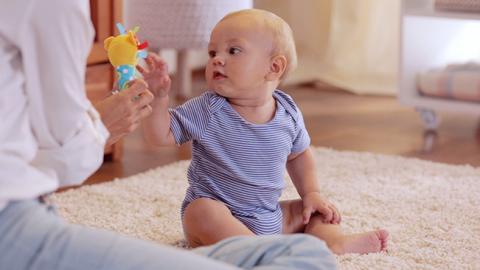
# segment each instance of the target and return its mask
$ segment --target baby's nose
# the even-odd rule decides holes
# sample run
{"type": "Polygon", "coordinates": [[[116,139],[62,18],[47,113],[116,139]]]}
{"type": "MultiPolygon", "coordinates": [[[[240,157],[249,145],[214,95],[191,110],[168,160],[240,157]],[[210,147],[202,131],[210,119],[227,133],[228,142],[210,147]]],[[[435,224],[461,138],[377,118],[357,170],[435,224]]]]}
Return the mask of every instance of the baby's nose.
{"type": "Polygon", "coordinates": [[[213,59],[213,64],[215,65],[219,65],[223,66],[225,62],[223,58],[218,55],[216,55],[213,59]]]}

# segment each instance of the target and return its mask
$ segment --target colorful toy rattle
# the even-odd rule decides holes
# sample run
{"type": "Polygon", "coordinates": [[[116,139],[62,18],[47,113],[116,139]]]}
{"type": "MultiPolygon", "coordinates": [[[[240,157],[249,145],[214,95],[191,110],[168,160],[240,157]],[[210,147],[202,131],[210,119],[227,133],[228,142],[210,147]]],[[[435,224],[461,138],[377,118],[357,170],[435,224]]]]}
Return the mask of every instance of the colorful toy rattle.
{"type": "Polygon", "coordinates": [[[146,58],[147,54],[146,48],[149,46],[147,41],[140,43],[137,38],[136,34],[140,28],[137,26],[132,30],[126,31],[122,24],[118,23],[116,25],[120,35],[108,37],[104,41],[104,47],[107,52],[110,63],[115,67],[117,75],[118,90],[122,90],[127,87],[127,83],[136,77],[136,67],[138,58],[146,58]]]}

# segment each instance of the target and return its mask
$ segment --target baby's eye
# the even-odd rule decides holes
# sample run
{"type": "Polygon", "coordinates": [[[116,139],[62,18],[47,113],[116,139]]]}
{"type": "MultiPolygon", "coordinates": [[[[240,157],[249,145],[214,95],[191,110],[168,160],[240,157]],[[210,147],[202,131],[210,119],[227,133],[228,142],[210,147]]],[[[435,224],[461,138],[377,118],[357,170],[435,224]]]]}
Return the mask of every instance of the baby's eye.
{"type": "Polygon", "coordinates": [[[208,51],[208,54],[210,58],[212,58],[216,56],[216,51],[210,50],[212,51],[208,51]]]}
{"type": "Polygon", "coordinates": [[[229,54],[230,54],[234,55],[239,53],[241,50],[239,48],[233,47],[229,49],[229,54]]]}

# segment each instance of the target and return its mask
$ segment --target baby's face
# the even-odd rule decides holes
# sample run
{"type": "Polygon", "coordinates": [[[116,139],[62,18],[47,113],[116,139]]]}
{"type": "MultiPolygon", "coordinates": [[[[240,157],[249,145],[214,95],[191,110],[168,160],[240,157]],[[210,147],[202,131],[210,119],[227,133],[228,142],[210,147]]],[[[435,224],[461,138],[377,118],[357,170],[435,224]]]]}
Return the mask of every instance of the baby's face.
{"type": "Polygon", "coordinates": [[[272,41],[272,36],[256,19],[246,15],[238,15],[224,20],[217,24],[212,32],[208,48],[209,58],[206,69],[206,79],[209,89],[214,91],[220,95],[230,98],[255,98],[264,95],[267,88],[265,75],[269,72],[271,61],[271,55],[273,46],[272,41]]]}

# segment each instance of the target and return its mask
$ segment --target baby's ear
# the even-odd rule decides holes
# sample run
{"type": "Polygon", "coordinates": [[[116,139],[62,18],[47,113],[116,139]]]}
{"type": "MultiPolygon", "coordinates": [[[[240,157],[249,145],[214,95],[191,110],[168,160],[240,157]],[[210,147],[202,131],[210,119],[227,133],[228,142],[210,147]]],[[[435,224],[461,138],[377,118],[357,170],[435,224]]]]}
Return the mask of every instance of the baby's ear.
{"type": "Polygon", "coordinates": [[[110,44],[114,38],[115,37],[111,36],[107,38],[104,40],[104,46],[105,50],[107,50],[108,51],[110,44]]]}
{"type": "Polygon", "coordinates": [[[285,56],[281,55],[277,55],[277,56],[272,57],[270,64],[269,71],[266,77],[267,80],[271,81],[276,80],[280,80],[286,69],[287,65],[287,60],[285,56]]]}

